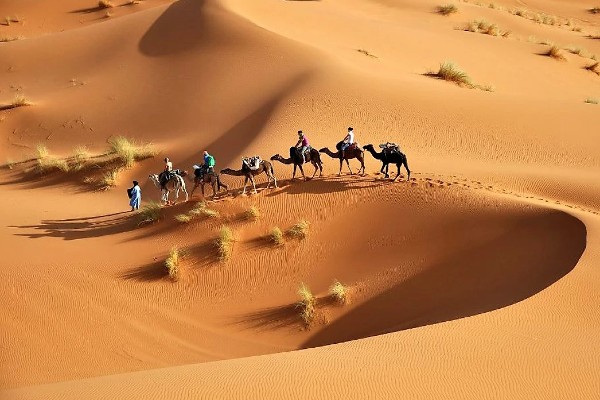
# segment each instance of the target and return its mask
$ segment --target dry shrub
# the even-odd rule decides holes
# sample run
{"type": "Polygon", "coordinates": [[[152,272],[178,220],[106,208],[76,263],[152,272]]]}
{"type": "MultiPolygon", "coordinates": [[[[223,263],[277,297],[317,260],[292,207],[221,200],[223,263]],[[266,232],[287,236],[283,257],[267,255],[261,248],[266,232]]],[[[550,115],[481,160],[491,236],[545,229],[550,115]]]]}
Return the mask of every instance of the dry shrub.
{"type": "Polygon", "coordinates": [[[543,55],[562,61],[566,61],[566,59],[561,50],[558,46],[554,45],[550,47],[550,49],[543,55]]]}
{"type": "Polygon", "coordinates": [[[114,6],[114,5],[111,1],[105,0],[100,0],[98,3],[98,7],[101,8],[113,8],[114,6]]]}
{"type": "Polygon", "coordinates": [[[189,211],[189,215],[193,217],[201,217],[199,216],[210,218],[218,218],[220,215],[218,211],[211,209],[207,208],[207,206],[205,202],[200,202],[196,204],[196,205],[193,209],[189,211]]]}
{"type": "Polygon", "coordinates": [[[292,226],[289,230],[289,234],[293,237],[300,239],[304,239],[307,237],[309,230],[309,223],[305,220],[300,220],[299,222],[292,226]]]}
{"type": "Polygon", "coordinates": [[[315,314],[316,303],[316,299],[309,287],[302,283],[298,291],[298,295],[300,296],[300,301],[296,305],[300,310],[300,316],[302,320],[306,326],[310,326],[314,320],[315,314]]]}
{"type": "Polygon", "coordinates": [[[275,245],[280,246],[284,244],[285,244],[285,239],[283,233],[279,227],[274,227],[271,231],[270,235],[270,239],[275,245]]]}
{"type": "Polygon", "coordinates": [[[587,70],[597,74],[598,75],[600,75],[600,64],[599,62],[595,62],[594,64],[584,67],[587,70]]]}
{"type": "Polygon", "coordinates": [[[337,302],[342,305],[347,304],[348,300],[348,289],[341,283],[336,279],[333,284],[329,289],[329,293],[333,299],[337,302]]]}
{"type": "Polygon", "coordinates": [[[434,74],[436,76],[444,80],[448,81],[453,82],[461,86],[474,87],[470,77],[468,75],[452,62],[446,61],[440,65],[438,72],[434,74]]]}
{"type": "Polygon", "coordinates": [[[378,57],[366,50],[362,49],[357,49],[357,53],[358,52],[372,58],[378,58],[378,57]]]}
{"type": "Polygon", "coordinates": [[[47,173],[56,171],[67,172],[69,171],[69,167],[67,162],[65,160],[50,156],[46,156],[46,157],[38,159],[37,170],[40,174],[47,173]]]}
{"type": "Polygon", "coordinates": [[[90,158],[90,154],[88,150],[85,146],[77,146],[73,151],[73,169],[77,171],[82,169],[83,167],[89,159],[90,158]]]}
{"type": "Polygon", "coordinates": [[[109,139],[109,153],[114,155],[124,163],[127,168],[132,167],[136,161],[142,160],[147,158],[154,157],[156,153],[149,144],[143,145],[139,145],[128,139],[122,136],[109,139]]]}
{"type": "Polygon", "coordinates": [[[179,214],[174,217],[176,221],[180,222],[181,223],[188,223],[192,220],[192,216],[191,216],[187,214],[179,214]]]}
{"type": "Polygon", "coordinates": [[[173,281],[177,281],[180,276],[179,264],[180,258],[180,253],[177,247],[175,246],[170,250],[169,255],[165,261],[165,266],[169,274],[169,276],[173,281]]]}
{"type": "Polygon", "coordinates": [[[458,12],[458,8],[453,4],[447,4],[445,5],[441,5],[437,7],[437,12],[442,15],[447,16],[458,12]]]}
{"type": "Polygon", "coordinates": [[[107,172],[103,174],[102,178],[100,180],[100,185],[101,189],[106,190],[116,186],[117,181],[119,173],[120,173],[120,169],[114,169],[112,170],[107,172]]]}
{"type": "Polygon", "coordinates": [[[249,207],[244,214],[245,218],[249,220],[255,221],[259,219],[260,217],[260,211],[258,207],[254,205],[250,207],[249,207]]]}
{"type": "Polygon", "coordinates": [[[217,249],[219,253],[219,257],[222,261],[226,261],[230,259],[233,251],[233,246],[235,239],[233,232],[229,227],[223,226],[220,231],[216,243],[217,249]]]}
{"type": "Polygon", "coordinates": [[[139,213],[139,221],[138,225],[143,225],[152,223],[157,222],[161,219],[162,215],[162,209],[159,203],[155,202],[156,201],[151,201],[142,207],[141,211],[139,213]]]}
{"type": "Polygon", "coordinates": [[[595,98],[587,98],[585,101],[585,103],[590,104],[598,104],[599,102],[599,100],[595,98]]]}
{"type": "Polygon", "coordinates": [[[600,7],[593,7],[588,10],[588,11],[593,14],[597,14],[600,13],[600,7]]]}

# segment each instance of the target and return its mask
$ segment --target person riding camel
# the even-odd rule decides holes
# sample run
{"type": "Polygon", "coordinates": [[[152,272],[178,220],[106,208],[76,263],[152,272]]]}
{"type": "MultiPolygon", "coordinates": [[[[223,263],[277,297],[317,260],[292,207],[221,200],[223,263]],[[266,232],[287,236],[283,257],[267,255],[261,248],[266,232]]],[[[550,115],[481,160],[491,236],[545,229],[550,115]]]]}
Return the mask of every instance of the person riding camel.
{"type": "Polygon", "coordinates": [[[305,155],[310,146],[308,139],[303,133],[301,129],[298,132],[299,139],[295,146],[297,150],[302,157],[303,159],[303,163],[306,163],[306,155],[305,155]]]}
{"type": "Polygon", "coordinates": [[[344,156],[345,150],[355,143],[354,136],[354,132],[352,127],[348,127],[348,132],[344,139],[341,148],[342,159],[344,156]]]}
{"type": "Polygon", "coordinates": [[[216,163],[214,157],[208,153],[209,152],[205,150],[203,153],[204,159],[203,170],[204,168],[204,173],[210,174],[214,174],[214,168],[216,163]]]}
{"type": "Polygon", "coordinates": [[[161,186],[163,186],[164,187],[171,177],[172,171],[173,171],[173,167],[172,163],[167,156],[164,160],[165,164],[165,166],[163,170],[159,175],[159,179],[161,186]]]}

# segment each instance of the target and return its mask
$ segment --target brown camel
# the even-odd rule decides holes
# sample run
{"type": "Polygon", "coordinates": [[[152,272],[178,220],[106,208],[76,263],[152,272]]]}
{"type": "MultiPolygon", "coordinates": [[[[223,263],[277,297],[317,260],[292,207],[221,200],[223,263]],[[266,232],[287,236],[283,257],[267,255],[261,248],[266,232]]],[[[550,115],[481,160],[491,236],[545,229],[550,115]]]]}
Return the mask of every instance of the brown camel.
{"type": "Polygon", "coordinates": [[[224,188],[227,194],[228,186],[221,182],[219,174],[215,173],[204,173],[200,176],[195,176],[189,179],[194,182],[194,186],[189,196],[192,197],[194,192],[198,186],[200,186],[203,199],[205,196],[205,190],[204,188],[205,184],[209,184],[212,188],[213,192],[212,198],[214,199],[218,191],[222,188],[224,188]]]}
{"type": "Polygon", "coordinates": [[[298,152],[296,147],[290,147],[290,158],[285,159],[281,155],[277,154],[271,157],[271,160],[275,160],[287,165],[292,164],[294,165],[292,180],[295,179],[296,170],[299,168],[302,176],[306,182],[307,178],[304,173],[302,165],[306,162],[310,162],[314,166],[315,170],[312,177],[313,179],[316,174],[318,170],[321,177],[323,168],[321,159],[320,154],[316,149],[312,148],[307,152],[306,157],[306,161],[298,152]]]}
{"type": "Polygon", "coordinates": [[[332,158],[339,159],[340,161],[340,166],[338,176],[342,176],[341,175],[342,166],[344,159],[352,175],[353,173],[348,160],[355,158],[361,163],[361,167],[359,169],[357,173],[360,174],[360,173],[365,174],[364,155],[364,150],[357,145],[352,145],[343,152],[343,158],[342,156],[342,152],[339,148],[340,143],[338,143],[338,151],[334,153],[326,147],[319,150],[320,153],[324,153],[328,155],[332,158]]]}
{"type": "Polygon", "coordinates": [[[263,173],[267,175],[268,180],[267,189],[270,187],[272,180],[274,183],[274,185],[277,189],[277,181],[274,175],[274,170],[272,165],[269,161],[265,160],[261,160],[258,169],[252,170],[244,163],[242,163],[242,169],[238,170],[234,170],[229,168],[224,169],[220,171],[222,175],[223,174],[235,176],[243,176],[245,177],[243,190],[242,194],[246,194],[246,187],[249,180],[252,184],[254,193],[257,193],[254,177],[263,173]]]}

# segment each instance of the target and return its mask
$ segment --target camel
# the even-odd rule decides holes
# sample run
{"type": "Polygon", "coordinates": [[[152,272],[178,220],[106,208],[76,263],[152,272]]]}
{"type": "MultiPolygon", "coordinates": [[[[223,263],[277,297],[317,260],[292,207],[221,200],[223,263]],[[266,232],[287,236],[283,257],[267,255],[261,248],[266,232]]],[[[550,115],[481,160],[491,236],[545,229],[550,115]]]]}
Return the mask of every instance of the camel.
{"type": "Polygon", "coordinates": [[[364,156],[364,151],[357,144],[353,145],[344,151],[344,155],[342,158],[342,153],[341,148],[342,142],[339,142],[336,146],[338,151],[334,153],[326,147],[319,150],[320,153],[324,153],[328,155],[332,158],[340,159],[340,166],[338,176],[342,176],[341,175],[342,166],[344,159],[352,175],[353,173],[348,160],[355,158],[361,163],[361,166],[357,172],[359,175],[361,170],[363,175],[365,173],[364,156]]]}
{"type": "Polygon", "coordinates": [[[267,176],[268,180],[267,189],[270,187],[272,179],[274,181],[274,185],[277,189],[277,181],[274,175],[274,170],[272,165],[269,161],[265,160],[261,160],[258,169],[252,171],[244,162],[241,170],[235,170],[228,168],[221,170],[221,174],[236,176],[245,176],[243,191],[243,196],[246,192],[246,187],[249,180],[252,184],[254,193],[257,194],[254,177],[264,172],[267,176]]]}
{"type": "Polygon", "coordinates": [[[369,151],[374,158],[380,160],[383,164],[380,172],[385,174],[385,178],[389,178],[388,170],[389,168],[389,164],[396,164],[397,168],[397,174],[393,181],[396,181],[400,175],[400,170],[402,165],[404,165],[406,169],[408,174],[407,181],[410,180],[410,169],[409,169],[406,155],[403,153],[391,152],[385,155],[383,151],[379,153],[377,152],[372,144],[364,145],[365,150],[369,151]]]}
{"type": "MultiPolygon", "coordinates": [[[[154,184],[162,192],[161,201],[166,204],[171,204],[168,199],[169,195],[171,191],[175,191],[175,201],[173,204],[177,202],[179,195],[179,191],[183,190],[185,194],[187,203],[189,197],[186,188],[185,182],[182,176],[178,174],[172,173],[170,178],[167,182],[163,188],[160,183],[159,175],[155,174],[149,175],[149,178],[154,184]]],[[[182,175],[184,176],[187,174],[183,171],[182,175]]]]}
{"type": "MultiPolygon", "coordinates": [[[[292,180],[296,178],[295,177],[296,171],[298,167],[305,181],[307,180],[303,170],[303,165],[305,161],[302,156],[298,152],[296,147],[290,147],[290,157],[286,159],[281,156],[282,155],[277,154],[271,157],[271,160],[278,161],[286,165],[293,164],[294,166],[292,180]]],[[[318,170],[321,177],[323,168],[321,159],[319,151],[313,148],[311,148],[306,157],[306,163],[310,162],[314,166],[315,170],[311,179],[316,175],[318,170]]]]}
{"type": "Polygon", "coordinates": [[[205,195],[204,185],[208,183],[210,184],[213,190],[212,198],[214,199],[218,191],[222,188],[227,192],[229,187],[221,182],[219,174],[215,173],[210,174],[205,173],[200,176],[194,176],[194,178],[189,178],[194,182],[194,186],[189,196],[192,197],[194,192],[199,185],[201,189],[202,196],[204,199],[205,195]]]}

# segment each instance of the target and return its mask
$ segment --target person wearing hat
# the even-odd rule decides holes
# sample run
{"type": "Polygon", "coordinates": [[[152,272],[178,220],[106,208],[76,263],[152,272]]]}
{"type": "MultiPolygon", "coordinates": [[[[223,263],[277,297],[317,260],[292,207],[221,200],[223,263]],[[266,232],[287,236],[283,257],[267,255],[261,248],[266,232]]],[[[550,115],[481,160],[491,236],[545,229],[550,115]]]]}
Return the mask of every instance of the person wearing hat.
{"type": "Polygon", "coordinates": [[[133,211],[139,209],[141,201],[141,189],[138,182],[134,180],[133,183],[133,187],[127,190],[130,200],[131,211],[133,211]]]}
{"type": "Polygon", "coordinates": [[[209,154],[207,150],[206,149],[203,153],[204,161],[204,172],[210,174],[214,173],[214,168],[216,163],[214,158],[213,156],[209,154]]]}
{"type": "Polygon", "coordinates": [[[306,135],[303,134],[302,130],[298,130],[298,135],[299,139],[295,146],[299,151],[299,152],[302,157],[305,164],[306,160],[305,154],[308,149],[310,146],[309,142],[306,136],[306,135]]]}
{"type": "Polygon", "coordinates": [[[343,159],[345,150],[353,144],[355,143],[353,128],[349,126],[348,131],[348,132],[343,141],[343,143],[341,147],[342,157],[343,159]]]}

